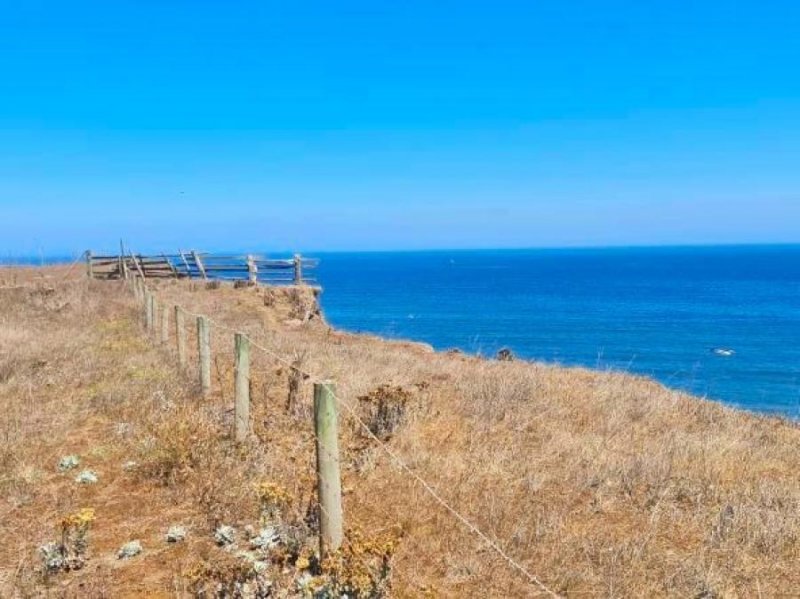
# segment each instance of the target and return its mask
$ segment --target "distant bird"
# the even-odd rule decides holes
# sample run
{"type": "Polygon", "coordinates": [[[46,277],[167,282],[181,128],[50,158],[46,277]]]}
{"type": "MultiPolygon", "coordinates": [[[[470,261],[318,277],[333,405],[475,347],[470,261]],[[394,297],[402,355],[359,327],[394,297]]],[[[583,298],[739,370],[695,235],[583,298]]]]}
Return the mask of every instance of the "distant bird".
{"type": "Polygon", "coordinates": [[[730,357],[735,355],[735,350],[727,348],[715,348],[711,351],[716,355],[722,357],[730,357]]]}

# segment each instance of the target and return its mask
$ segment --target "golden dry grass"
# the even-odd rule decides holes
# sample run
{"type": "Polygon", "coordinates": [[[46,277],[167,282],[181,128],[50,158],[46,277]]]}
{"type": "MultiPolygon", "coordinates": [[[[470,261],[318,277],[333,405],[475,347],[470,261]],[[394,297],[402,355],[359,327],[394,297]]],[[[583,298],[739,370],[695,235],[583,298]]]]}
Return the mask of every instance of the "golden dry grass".
{"type": "MultiPolygon", "coordinates": [[[[162,304],[179,304],[237,330],[308,371],[336,381],[340,397],[360,413],[415,472],[548,587],[567,597],[791,597],[800,586],[800,431],[794,422],[753,415],[676,393],[642,377],[517,362],[494,362],[462,355],[434,353],[420,344],[396,343],[333,331],[318,317],[302,323],[312,304],[308,290],[208,289],[199,284],[166,282],[155,285],[162,304]]],[[[311,380],[300,380],[296,406],[287,406],[291,369],[255,349],[252,358],[252,437],[244,447],[232,443],[233,334],[213,329],[213,393],[200,400],[195,361],[181,374],[170,346],[160,347],[145,337],[133,298],[120,284],[95,282],[0,292],[0,539],[0,596],[40,596],[46,588],[57,596],[184,596],[190,592],[192,571],[222,559],[209,536],[219,522],[240,525],[257,519],[260,507],[254,484],[269,481],[286,489],[291,497],[286,518],[299,522],[307,516],[314,497],[314,448],[311,415],[311,380]],[[51,538],[58,519],[83,507],[95,508],[87,568],[42,580],[35,548],[51,538]],[[79,487],[54,468],[60,456],[75,452],[101,476],[98,486],[79,487]],[[190,526],[188,542],[175,548],[162,542],[166,527],[176,522],[190,526]],[[142,539],[143,557],[119,563],[113,553],[130,538],[142,539]],[[134,473],[121,470],[126,459],[140,462],[134,473]]],[[[341,435],[346,524],[368,536],[400,537],[392,562],[392,597],[532,597],[539,591],[441,507],[343,413],[341,435]]],[[[194,328],[188,319],[189,348],[195,356],[194,328]]]]}

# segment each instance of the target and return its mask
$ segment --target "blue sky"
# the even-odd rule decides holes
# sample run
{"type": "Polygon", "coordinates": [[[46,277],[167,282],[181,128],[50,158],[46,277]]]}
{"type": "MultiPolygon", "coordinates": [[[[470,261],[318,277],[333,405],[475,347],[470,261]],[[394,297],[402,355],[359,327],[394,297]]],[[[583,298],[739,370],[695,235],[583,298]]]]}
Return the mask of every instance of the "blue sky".
{"type": "Polygon", "coordinates": [[[121,236],[140,252],[173,248],[305,250],[800,242],[800,6],[793,2],[623,2],[619,1],[367,2],[29,2],[4,5],[0,30],[0,256],[113,248],[121,236]]]}

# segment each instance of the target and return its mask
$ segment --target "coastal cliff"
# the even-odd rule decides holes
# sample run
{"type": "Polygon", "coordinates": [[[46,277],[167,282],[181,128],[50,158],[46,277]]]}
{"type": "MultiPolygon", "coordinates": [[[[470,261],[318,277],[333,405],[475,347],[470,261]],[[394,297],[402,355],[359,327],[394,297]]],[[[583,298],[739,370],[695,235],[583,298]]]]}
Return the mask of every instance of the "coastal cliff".
{"type": "MultiPolygon", "coordinates": [[[[169,346],[148,339],[141,326],[141,311],[122,283],[73,280],[33,272],[0,292],[0,539],[0,595],[39,596],[48,588],[58,596],[181,596],[202,595],[312,596],[318,571],[307,549],[319,516],[309,507],[315,489],[311,373],[334,381],[339,395],[355,413],[341,412],[340,443],[348,548],[337,563],[320,566],[343,585],[364,585],[360,596],[437,597],[529,597],[551,592],[557,595],[735,597],[778,596],[800,588],[800,428],[791,421],[748,413],[676,392],[647,379],[630,375],[436,352],[422,344],[391,341],[331,329],[320,310],[318,293],[307,287],[266,288],[165,281],[151,286],[162,304],[209,316],[218,327],[212,330],[213,381],[211,394],[200,397],[194,363],[181,370],[169,346]],[[269,353],[254,351],[251,365],[252,435],[244,445],[230,437],[234,341],[228,329],[245,332],[269,353]],[[70,566],[49,571],[38,549],[68,532],[86,543],[70,566]],[[284,549],[263,560],[254,545],[266,518],[278,523],[284,549]],[[118,550],[136,539],[142,552],[119,560],[118,550]],[[186,530],[181,542],[166,542],[165,533],[176,525],[186,530]],[[61,459],[78,457],[79,466],[59,469],[61,459]],[[84,470],[96,475],[93,483],[76,482],[84,470]],[[266,564],[260,578],[252,574],[255,561],[266,564]],[[232,543],[225,542],[226,525],[236,533],[232,543]]],[[[193,327],[189,326],[189,348],[196,345],[193,327]]]]}

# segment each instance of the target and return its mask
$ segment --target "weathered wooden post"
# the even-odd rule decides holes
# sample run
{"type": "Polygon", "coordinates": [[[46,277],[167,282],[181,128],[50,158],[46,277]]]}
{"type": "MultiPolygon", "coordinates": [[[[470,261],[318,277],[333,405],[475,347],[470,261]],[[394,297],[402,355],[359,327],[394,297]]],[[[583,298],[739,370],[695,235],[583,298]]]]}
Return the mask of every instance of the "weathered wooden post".
{"type": "Polygon", "coordinates": [[[154,294],[151,293],[150,297],[151,307],[151,319],[150,326],[151,332],[153,337],[157,337],[157,330],[156,326],[158,315],[160,307],[156,299],[154,294]]]}
{"type": "Polygon", "coordinates": [[[119,264],[120,277],[124,279],[128,279],[128,274],[124,251],[124,245],[121,239],[120,242],[120,252],[118,264],[119,264]]]}
{"type": "Polygon", "coordinates": [[[146,278],[144,272],[141,265],[139,261],[133,253],[130,253],[130,257],[132,262],[143,282],[146,278]]]}
{"type": "Polygon", "coordinates": [[[161,309],[161,331],[160,340],[162,345],[166,345],[169,341],[169,311],[165,304],[161,309]]]}
{"type": "Polygon", "coordinates": [[[142,283],[140,286],[138,301],[139,302],[142,313],[143,324],[146,326],[146,317],[148,302],[146,295],[147,291],[145,285],[142,283]]]}
{"type": "Polygon", "coordinates": [[[293,259],[294,263],[294,285],[301,285],[303,280],[302,267],[302,258],[300,254],[295,254],[293,259]]]}
{"type": "Polygon", "coordinates": [[[248,274],[250,285],[257,285],[258,270],[257,266],[255,262],[254,256],[248,254],[247,259],[248,274]]]}
{"type": "Polygon", "coordinates": [[[249,430],[250,394],[250,341],[243,333],[235,333],[235,402],[234,407],[235,439],[238,443],[246,440],[249,430]]]}
{"type": "Polygon", "coordinates": [[[197,316],[197,323],[198,349],[200,372],[200,383],[203,396],[210,394],[211,384],[211,361],[210,332],[209,323],[207,317],[203,316],[197,316]]]}
{"type": "Polygon", "coordinates": [[[186,367],[186,335],[184,319],[184,313],[181,307],[176,305],[174,308],[175,326],[176,332],[176,341],[179,366],[186,367]]]}
{"type": "Polygon", "coordinates": [[[87,278],[92,279],[93,277],[93,262],[92,253],[90,249],[85,252],[86,260],[87,274],[87,278]]]}
{"type": "Polygon", "coordinates": [[[145,291],[145,321],[146,329],[149,333],[153,328],[154,310],[154,297],[150,291],[145,291]]]}
{"type": "Polygon", "coordinates": [[[316,444],[318,490],[320,509],[320,553],[323,558],[340,547],[343,540],[343,526],[340,469],[338,443],[338,419],[334,385],[330,381],[314,384],[314,409],[316,444]]]}
{"type": "Polygon", "coordinates": [[[192,256],[199,271],[203,279],[207,281],[207,274],[198,253],[196,251],[192,251],[192,256]]]}

